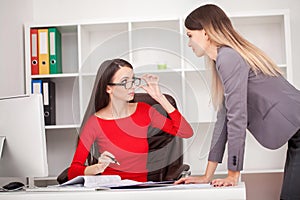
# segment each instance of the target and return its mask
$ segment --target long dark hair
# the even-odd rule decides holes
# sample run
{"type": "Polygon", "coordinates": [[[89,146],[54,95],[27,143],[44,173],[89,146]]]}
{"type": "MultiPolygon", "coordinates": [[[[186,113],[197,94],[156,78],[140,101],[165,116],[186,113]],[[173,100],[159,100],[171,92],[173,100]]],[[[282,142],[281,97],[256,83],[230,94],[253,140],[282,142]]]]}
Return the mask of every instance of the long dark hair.
{"type": "Polygon", "coordinates": [[[118,59],[108,60],[104,61],[100,66],[97,72],[93,88],[89,102],[83,119],[82,121],[80,130],[82,129],[89,117],[109,104],[110,100],[109,94],[106,91],[108,83],[111,82],[112,77],[113,77],[118,70],[122,67],[128,67],[132,69],[133,69],[132,65],[127,61],[122,59],[116,58],[118,59]]]}

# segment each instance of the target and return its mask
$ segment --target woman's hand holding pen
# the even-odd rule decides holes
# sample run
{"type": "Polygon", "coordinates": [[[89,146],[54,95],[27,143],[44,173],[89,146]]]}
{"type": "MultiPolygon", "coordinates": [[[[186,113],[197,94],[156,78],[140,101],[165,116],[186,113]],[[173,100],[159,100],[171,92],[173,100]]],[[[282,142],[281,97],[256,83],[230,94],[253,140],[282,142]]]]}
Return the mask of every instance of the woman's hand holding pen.
{"type": "Polygon", "coordinates": [[[104,151],[98,159],[98,163],[87,167],[86,168],[84,173],[86,174],[84,175],[93,175],[101,173],[112,163],[114,163],[120,165],[118,161],[116,160],[114,155],[107,151],[104,151]]]}

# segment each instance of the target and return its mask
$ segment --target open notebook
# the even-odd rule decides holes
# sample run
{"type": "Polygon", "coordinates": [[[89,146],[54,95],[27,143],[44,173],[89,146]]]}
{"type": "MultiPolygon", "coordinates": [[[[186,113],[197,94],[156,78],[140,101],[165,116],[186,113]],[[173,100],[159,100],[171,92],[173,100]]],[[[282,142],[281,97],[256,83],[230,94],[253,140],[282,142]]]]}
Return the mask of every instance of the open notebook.
{"type": "Polygon", "coordinates": [[[126,179],[122,180],[120,176],[116,175],[100,175],[98,176],[78,176],[73,179],[61,184],[61,186],[66,186],[70,185],[79,184],[85,187],[90,188],[107,188],[111,189],[126,188],[131,188],[136,187],[134,188],[143,187],[154,187],[165,186],[173,184],[174,181],[170,181],[154,182],[151,181],[147,182],[140,182],[132,180],[126,179]]]}
{"type": "Polygon", "coordinates": [[[121,180],[121,177],[117,175],[99,175],[97,176],[78,176],[60,185],[61,186],[67,186],[72,185],[79,184],[82,186],[90,188],[101,187],[107,187],[107,188],[120,186],[131,185],[136,185],[141,183],[141,182],[130,180],[121,180]]]}

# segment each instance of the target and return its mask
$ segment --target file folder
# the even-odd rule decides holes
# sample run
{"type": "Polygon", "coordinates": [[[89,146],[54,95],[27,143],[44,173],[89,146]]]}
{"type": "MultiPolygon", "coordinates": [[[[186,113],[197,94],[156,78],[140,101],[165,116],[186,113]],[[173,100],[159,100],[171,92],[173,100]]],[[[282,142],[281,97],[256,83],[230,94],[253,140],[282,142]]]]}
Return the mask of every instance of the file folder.
{"type": "Polygon", "coordinates": [[[30,29],[30,44],[31,62],[31,74],[34,75],[38,75],[39,73],[38,53],[38,29],[30,29]]]}
{"type": "Polygon", "coordinates": [[[31,90],[32,90],[32,94],[42,94],[42,80],[37,79],[33,79],[32,81],[32,85],[31,90]]]}
{"type": "Polygon", "coordinates": [[[45,121],[45,125],[55,125],[56,123],[56,108],[55,103],[56,105],[55,98],[55,83],[48,79],[33,79],[32,82],[32,93],[35,94],[42,94],[43,96],[44,117],[45,121]]]}
{"type": "Polygon", "coordinates": [[[39,53],[38,51],[39,67],[39,74],[48,74],[50,73],[49,64],[49,55],[48,38],[48,29],[38,29],[38,47],[39,53]]]}
{"type": "Polygon", "coordinates": [[[56,123],[56,112],[55,89],[55,83],[50,80],[43,80],[43,97],[44,109],[45,125],[55,125],[56,123]]]}
{"type": "Polygon", "coordinates": [[[62,61],[61,42],[61,34],[59,30],[57,28],[53,27],[48,29],[49,33],[49,55],[50,61],[49,59],[50,70],[50,74],[53,74],[62,73],[62,61]]]}

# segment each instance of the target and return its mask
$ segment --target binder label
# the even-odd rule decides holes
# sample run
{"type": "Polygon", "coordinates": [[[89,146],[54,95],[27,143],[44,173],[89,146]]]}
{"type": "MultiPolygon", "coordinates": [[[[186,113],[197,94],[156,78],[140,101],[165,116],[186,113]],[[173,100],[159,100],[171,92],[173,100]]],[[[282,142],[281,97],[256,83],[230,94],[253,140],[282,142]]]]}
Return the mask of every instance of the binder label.
{"type": "Polygon", "coordinates": [[[40,45],[40,54],[48,54],[48,37],[47,32],[40,32],[40,44],[42,44],[44,45],[40,45]]]}
{"type": "MultiPolygon", "coordinates": [[[[32,55],[33,57],[37,57],[38,56],[37,51],[37,34],[32,34],[32,55]]],[[[35,64],[37,64],[36,62],[35,64]]]]}
{"type": "Polygon", "coordinates": [[[44,82],[46,83],[43,83],[43,89],[44,101],[44,105],[49,105],[49,92],[48,87],[49,89],[48,84],[48,82],[44,82]]]}
{"type": "Polygon", "coordinates": [[[54,32],[50,32],[50,55],[55,55],[55,33],[54,32]]]}
{"type": "Polygon", "coordinates": [[[31,93],[36,94],[40,94],[41,92],[41,88],[39,83],[33,83],[33,92],[31,93]]]}

